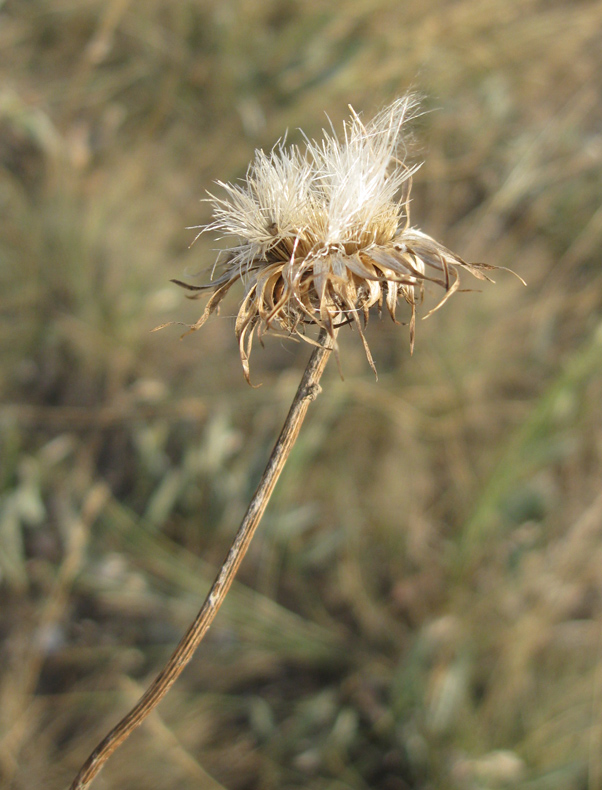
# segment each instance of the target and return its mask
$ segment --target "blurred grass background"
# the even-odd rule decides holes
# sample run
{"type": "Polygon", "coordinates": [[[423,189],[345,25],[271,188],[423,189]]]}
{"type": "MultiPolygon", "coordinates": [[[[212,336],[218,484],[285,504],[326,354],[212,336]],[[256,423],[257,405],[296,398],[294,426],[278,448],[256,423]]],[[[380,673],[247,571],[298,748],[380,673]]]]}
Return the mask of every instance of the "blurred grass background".
{"type": "Polygon", "coordinates": [[[208,0],[7,0],[0,4],[0,453],[0,785],[8,790],[64,788],[90,750],[154,677],[195,612],[228,546],[279,428],[310,350],[275,338],[254,352],[254,390],[244,383],[233,333],[234,301],[202,331],[180,342],[177,327],[152,335],[150,329],[168,320],[194,321],[199,311],[168,278],[195,276],[213,264],[215,244],[184,229],[209,219],[201,199],[214,180],[241,177],[256,147],[269,148],[288,127],[290,140],[319,133],[327,112],[338,129],[350,103],[368,115],[412,86],[424,94],[427,112],[416,125],[416,157],[426,162],[414,180],[413,222],[467,258],[512,267],[528,281],[528,289],[502,272],[482,294],[460,294],[418,328],[416,354],[409,358],[407,329],[374,320],[367,331],[381,377],[375,384],[355,333],[342,336],[343,382],[333,364],[233,591],[191,666],[155,714],[110,761],[95,785],[100,789],[371,790],[448,789],[602,790],[602,300],[602,2],[571,0],[342,0],[338,3],[208,0]]]}

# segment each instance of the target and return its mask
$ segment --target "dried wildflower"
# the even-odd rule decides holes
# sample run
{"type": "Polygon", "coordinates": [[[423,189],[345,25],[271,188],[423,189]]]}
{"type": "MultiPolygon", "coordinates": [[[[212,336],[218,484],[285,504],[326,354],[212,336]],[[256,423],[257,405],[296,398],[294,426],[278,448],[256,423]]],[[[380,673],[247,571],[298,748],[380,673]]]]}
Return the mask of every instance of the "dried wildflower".
{"type": "Polygon", "coordinates": [[[235,324],[245,376],[249,381],[249,359],[253,336],[279,330],[306,338],[307,325],[316,325],[332,335],[335,327],[349,322],[358,328],[370,365],[375,368],[364,334],[371,306],[386,307],[393,321],[400,296],[410,307],[410,347],[414,346],[416,305],[422,301],[425,283],[431,282],[445,290],[436,310],[459,288],[459,271],[464,268],[479,279],[489,279],[484,272],[496,268],[486,264],[469,264],[422,231],[410,227],[409,202],[412,176],[417,168],[405,164],[404,125],[416,115],[418,103],[412,94],[396,100],[366,125],[351,107],[351,119],[344,124],[342,140],[332,132],[324,131],[322,142],[306,139],[304,150],[279,143],[268,155],[259,149],[242,185],[218,182],[226,196],[209,196],[213,209],[213,222],[201,227],[199,234],[210,231],[239,240],[216,261],[221,273],[210,284],[197,286],[174,281],[197,294],[192,299],[212,291],[204,312],[191,331],[201,327],[237,280],[243,281],[245,293],[235,324]]]}
{"type": "Polygon", "coordinates": [[[245,295],[237,316],[236,328],[245,375],[249,381],[249,359],[253,335],[281,329],[315,344],[278,439],[228,553],[198,613],[160,673],[130,711],[107,734],[84,763],[71,785],[71,790],[86,790],[109,757],[162,700],[191,658],[214,619],[232,583],[298,435],[309,405],[320,391],[319,382],[331,352],[335,350],[338,326],[349,323],[358,327],[370,365],[374,366],[363,332],[371,306],[386,307],[394,321],[398,298],[402,297],[411,307],[410,342],[414,341],[416,303],[422,299],[425,283],[432,282],[445,289],[439,307],[459,286],[459,269],[466,269],[480,279],[488,279],[484,272],[495,268],[484,264],[468,264],[423,232],[409,227],[409,194],[413,169],[403,162],[403,125],[416,113],[417,101],[410,95],[389,106],[365,126],[354,111],[341,139],[326,131],[321,143],[306,139],[305,151],[280,144],[268,155],[258,150],[242,186],[220,183],[226,194],[222,199],[210,195],[214,221],[200,229],[240,239],[227,252],[221,266],[222,272],[211,284],[199,287],[178,283],[199,295],[212,291],[203,315],[191,329],[199,329],[239,278],[245,285],[245,295]],[[317,343],[304,335],[307,325],[321,327],[317,343]]]}

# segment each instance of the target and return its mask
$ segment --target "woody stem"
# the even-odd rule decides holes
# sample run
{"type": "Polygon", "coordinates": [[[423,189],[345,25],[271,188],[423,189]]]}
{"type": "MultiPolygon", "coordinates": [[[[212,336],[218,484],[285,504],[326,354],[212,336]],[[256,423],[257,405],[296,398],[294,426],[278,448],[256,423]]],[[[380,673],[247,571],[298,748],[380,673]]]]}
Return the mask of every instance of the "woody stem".
{"type": "Polygon", "coordinates": [[[214,619],[232,583],[257,528],[285,464],[297,438],[309,405],[320,392],[319,382],[335,343],[336,329],[331,335],[322,329],[318,341],[318,346],[313,351],[303,375],[280,434],[226,558],[197,615],[164,667],[137,703],[113,728],[98,745],[85,762],[71,785],[69,790],[86,790],[111,755],[145,719],[164,697],[190,660],[214,619]]]}

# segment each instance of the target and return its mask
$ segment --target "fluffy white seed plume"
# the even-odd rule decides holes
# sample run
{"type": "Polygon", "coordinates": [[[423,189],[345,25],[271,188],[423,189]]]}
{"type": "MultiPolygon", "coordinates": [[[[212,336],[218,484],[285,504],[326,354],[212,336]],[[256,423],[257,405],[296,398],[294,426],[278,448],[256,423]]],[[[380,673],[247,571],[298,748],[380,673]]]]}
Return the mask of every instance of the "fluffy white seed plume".
{"type": "Polygon", "coordinates": [[[201,228],[201,233],[214,230],[220,237],[227,236],[239,239],[241,244],[231,246],[228,252],[229,266],[238,266],[246,272],[253,262],[265,257],[283,239],[295,235],[301,225],[306,224],[310,214],[313,195],[312,180],[315,176],[311,165],[295,146],[287,150],[280,143],[268,156],[261,150],[255,151],[255,161],[249,166],[243,186],[217,181],[226,193],[225,199],[210,194],[209,202],[213,205],[213,222],[201,228]]]}
{"type": "Polygon", "coordinates": [[[324,131],[321,141],[306,139],[303,149],[278,143],[269,155],[258,149],[242,184],[218,183],[225,196],[208,195],[213,211],[213,222],[200,227],[200,233],[211,231],[222,237],[233,237],[233,246],[221,253],[216,264],[221,273],[207,285],[195,286],[176,281],[199,298],[206,292],[212,292],[202,316],[190,330],[199,330],[237,280],[243,281],[245,293],[235,324],[245,376],[249,381],[249,357],[254,335],[278,330],[310,340],[305,334],[307,326],[316,325],[332,334],[334,327],[347,323],[357,326],[370,364],[374,367],[364,334],[371,306],[386,307],[393,320],[400,296],[410,307],[410,345],[414,344],[416,304],[421,301],[425,282],[435,283],[446,291],[436,309],[459,288],[459,271],[465,269],[479,279],[489,279],[485,272],[497,268],[486,264],[469,264],[432,238],[409,225],[409,199],[412,177],[417,168],[405,164],[405,126],[418,112],[417,98],[410,94],[393,102],[366,125],[353,109],[340,138],[332,131],[324,131]]]}
{"type": "Polygon", "coordinates": [[[324,242],[326,246],[361,243],[365,246],[393,236],[402,222],[407,193],[402,192],[403,185],[409,182],[417,167],[409,169],[399,157],[403,143],[402,126],[415,114],[417,103],[413,96],[408,96],[395,102],[365,127],[351,107],[352,116],[350,121],[345,123],[342,143],[334,134],[325,133],[321,145],[308,140],[307,150],[320,177],[321,198],[328,208],[324,242]]]}

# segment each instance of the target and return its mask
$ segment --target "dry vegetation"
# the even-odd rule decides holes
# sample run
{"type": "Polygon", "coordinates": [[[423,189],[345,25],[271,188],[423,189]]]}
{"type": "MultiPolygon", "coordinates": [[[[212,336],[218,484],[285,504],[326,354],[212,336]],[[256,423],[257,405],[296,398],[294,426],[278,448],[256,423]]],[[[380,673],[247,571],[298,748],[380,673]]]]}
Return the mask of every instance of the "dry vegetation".
{"type": "Polygon", "coordinates": [[[8,0],[0,5],[0,325],[3,375],[0,385],[0,784],[7,790],[64,789],[92,746],[146,686],[194,614],[243,512],[307,358],[307,347],[269,338],[255,353],[255,391],[244,383],[232,328],[237,294],[202,331],[179,343],[177,330],[149,333],[158,322],[195,320],[199,312],[168,279],[195,274],[213,263],[212,244],[183,229],[208,219],[201,197],[213,179],[241,176],[255,146],[269,146],[287,128],[318,134],[327,111],[337,126],[350,104],[369,113],[413,85],[424,93],[429,111],[417,124],[418,156],[427,162],[415,178],[413,221],[468,259],[513,267],[530,283],[528,289],[503,274],[482,295],[462,294],[418,328],[415,356],[409,359],[407,329],[373,321],[367,331],[381,379],[375,384],[356,336],[342,332],[343,382],[331,368],[235,588],[191,667],[153,717],[107,765],[97,788],[277,790],[440,790],[600,790],[602,784],[602,271],[599,258],[602,239],[602,3],[552,0],[303,3],[142,0],[8,0]]]}

